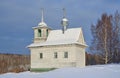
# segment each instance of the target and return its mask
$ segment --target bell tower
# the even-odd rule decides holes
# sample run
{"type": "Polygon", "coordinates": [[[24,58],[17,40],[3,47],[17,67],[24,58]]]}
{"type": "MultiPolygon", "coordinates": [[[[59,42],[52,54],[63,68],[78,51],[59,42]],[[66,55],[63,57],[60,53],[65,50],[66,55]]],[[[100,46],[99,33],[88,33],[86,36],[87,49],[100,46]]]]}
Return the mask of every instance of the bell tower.
{"type": "Polygon", "coordinates": [[[34,41],[33,39],[34,43],[36,43],[42,42],[46,41],[49,34],[51,30],[51,27],[50,29],[44,21],[44,9],[42,7],[41,12],[41,21],[38,25],[37,27],[33,27],[34,31],[34,41]]]}

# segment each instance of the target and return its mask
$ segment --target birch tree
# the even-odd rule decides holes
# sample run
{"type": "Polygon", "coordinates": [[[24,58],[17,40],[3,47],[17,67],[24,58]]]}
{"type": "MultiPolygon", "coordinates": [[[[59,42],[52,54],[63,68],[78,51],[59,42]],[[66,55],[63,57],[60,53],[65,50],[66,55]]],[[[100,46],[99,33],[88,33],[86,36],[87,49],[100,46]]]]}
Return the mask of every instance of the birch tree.
{"type": "Polygon", "coordinates": [[[103,59],[105,64],[113,62],[113,58],[114,60],[117,54],[120,50],[119,46],[120,46],[119,42],[120,44],[119,34],[120,30],[119,26],[120,28],[120,22],[119,13],[116,13],[116,14],[112,16],[113,15],[102,14],[101,18],[99,19],[96,25],[92,25],[91,27],[92,37],[93,35],[92,45],[90,47],[91,51],[95,52],[102,56],[102,61],[103,59]]]}

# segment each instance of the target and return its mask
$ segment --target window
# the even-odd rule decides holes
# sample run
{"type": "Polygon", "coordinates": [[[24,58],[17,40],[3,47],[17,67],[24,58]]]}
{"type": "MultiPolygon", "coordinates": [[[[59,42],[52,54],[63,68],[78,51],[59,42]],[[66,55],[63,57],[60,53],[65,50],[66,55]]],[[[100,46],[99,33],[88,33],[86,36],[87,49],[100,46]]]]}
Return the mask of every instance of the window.
{"type": "Polygon", "coordinates": [[[58,58],[57,52],[54,53],[54,58],[58,58]]]}
{"type": "Polygon", "coordinates": [[[38,37],[41,37],[42,35],[41,29],[38,29],[38,37]]]}
{"type": "Polygon", "coordinates": [[[64,52],[64,58],[68,58],[68,52],[64,52]]]}
{"type": "Polygon", "coordinates": [[[46,32],[46,36],[48,36],[48,32],[49,33],[47,28],[46,32]]]}
{"type": "Polygon", "coordinates": [[[43,57],[43,53],[40,53],[40,59],[44,58],[43,57]]]}

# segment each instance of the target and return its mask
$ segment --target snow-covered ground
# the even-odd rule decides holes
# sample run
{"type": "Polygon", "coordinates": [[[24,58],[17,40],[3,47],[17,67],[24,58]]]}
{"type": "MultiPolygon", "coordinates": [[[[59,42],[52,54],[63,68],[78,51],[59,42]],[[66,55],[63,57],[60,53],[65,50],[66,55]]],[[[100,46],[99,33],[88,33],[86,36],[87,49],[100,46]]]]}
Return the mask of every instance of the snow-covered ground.
{"type": "Polygon", "coordinates": [[[120,78],[120,64],[111,64],[107,65],[101,65],[87,66],[84,68],[63,68],[47,72],[41,73],[30,72],[28,71],[29,72],[15,73],[8,73],[0,75],[0,78],[120,78]]]}

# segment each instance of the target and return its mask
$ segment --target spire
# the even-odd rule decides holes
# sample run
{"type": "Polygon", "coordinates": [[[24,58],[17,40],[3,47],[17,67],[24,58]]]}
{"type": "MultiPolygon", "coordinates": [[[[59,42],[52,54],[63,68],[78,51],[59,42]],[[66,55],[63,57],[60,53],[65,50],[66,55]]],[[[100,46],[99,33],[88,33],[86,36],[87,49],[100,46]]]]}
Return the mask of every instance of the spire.
{"type": "Polygon", "coordinates": [[[63,18],[67,17],[66,16],[66,11],[64,7],[63,9],[63,18]]]}
{"type": "Polygon", "coordinates": [[[41,21],[38,25],[38,26],[43,27],[47,27],[47,25],[44,21],[44,8],[41,8],[41,21]]]}
{"type": "Polygon", "coordinates": [[[44,22],[44,10],[45,9],[41,8],[41,22],[44,22]]]}
{"type": "Polygon", "coordinates": [[[63,34],[67,29],[68,23],[68,19],[66,17],[66,11],[64,7],[63,9],[63,18],[61,22],[61,23],[63,27],[63,34]]]}

